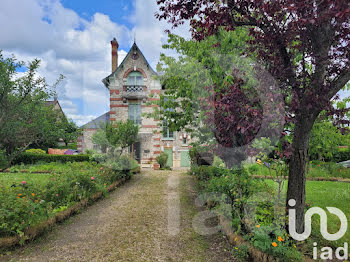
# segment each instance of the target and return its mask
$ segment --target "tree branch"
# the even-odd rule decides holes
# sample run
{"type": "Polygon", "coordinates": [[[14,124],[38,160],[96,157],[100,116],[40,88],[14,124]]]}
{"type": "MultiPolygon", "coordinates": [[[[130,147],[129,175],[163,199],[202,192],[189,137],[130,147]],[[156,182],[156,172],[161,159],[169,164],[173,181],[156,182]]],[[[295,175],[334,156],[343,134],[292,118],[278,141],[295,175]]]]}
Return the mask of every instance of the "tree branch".
{"type": "Polygon", "coordinates": [[[332,81],[330,90],[328,93],[328,99],[330,99],[334,96],[335,96],[337,92],[341,90],[350,80],[350,71],[346,70],[344,70],[341,74],[332,81]]]}

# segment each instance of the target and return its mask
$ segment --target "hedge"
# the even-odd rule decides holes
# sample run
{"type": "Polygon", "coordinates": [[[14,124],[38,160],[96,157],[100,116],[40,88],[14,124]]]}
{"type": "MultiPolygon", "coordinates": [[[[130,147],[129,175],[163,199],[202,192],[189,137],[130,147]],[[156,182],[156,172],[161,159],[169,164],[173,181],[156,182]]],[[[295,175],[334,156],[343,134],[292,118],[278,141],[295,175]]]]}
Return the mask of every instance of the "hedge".
{"type": "Polygon", "coordinates": [[[21,164],[19,163],[28,164],[34,164],[40,161],[43,162],[80,162],[89,161],[89,155],[85,154],[73,155],[56,155],[42,154],[38,154],[25,152],[21,154],[14,160],[13,164],[21,164]]]}

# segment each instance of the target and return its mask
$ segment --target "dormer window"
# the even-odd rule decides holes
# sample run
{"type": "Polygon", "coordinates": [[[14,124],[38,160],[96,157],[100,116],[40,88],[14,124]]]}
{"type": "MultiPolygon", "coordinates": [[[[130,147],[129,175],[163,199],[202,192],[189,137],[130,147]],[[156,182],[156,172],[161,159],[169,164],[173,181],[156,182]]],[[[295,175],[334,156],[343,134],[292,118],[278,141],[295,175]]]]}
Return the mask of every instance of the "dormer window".
{"type": "Polygon", "coordinates": [[[127,85],[130,86],[139,86],[144,85],[143,76],[140,72],[136,71],[134,71],[130,73],[127,78],[127,85]]]}

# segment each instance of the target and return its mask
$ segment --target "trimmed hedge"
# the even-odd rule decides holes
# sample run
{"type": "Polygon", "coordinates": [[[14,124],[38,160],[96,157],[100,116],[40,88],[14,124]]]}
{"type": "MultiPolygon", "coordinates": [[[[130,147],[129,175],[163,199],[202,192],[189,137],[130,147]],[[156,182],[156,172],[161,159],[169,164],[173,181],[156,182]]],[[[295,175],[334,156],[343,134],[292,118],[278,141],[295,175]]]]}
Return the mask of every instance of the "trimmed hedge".
{"type": "Polygon", "coordinates": [[[21,154],[14,160],[13,164],[22,164],[20,163],[29,164],[34,164],[40,161],[43,162],[64,162],[62,163],[71,162],[80,162],[89,161],[89,155],[85,154],[73,155],[59,155],[39,154],[25,152],[21,154]]]}

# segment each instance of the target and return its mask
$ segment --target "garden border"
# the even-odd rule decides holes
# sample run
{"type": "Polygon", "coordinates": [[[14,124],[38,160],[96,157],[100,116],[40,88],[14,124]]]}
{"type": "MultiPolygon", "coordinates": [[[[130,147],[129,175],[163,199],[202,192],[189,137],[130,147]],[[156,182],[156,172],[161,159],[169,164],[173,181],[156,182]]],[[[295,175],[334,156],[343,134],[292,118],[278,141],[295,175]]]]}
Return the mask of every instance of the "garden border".
{"type": "MultiPolygon", "coordinates": [[[[96,193],[85,199],[84,199],[63,211],[57,213],[52,217],[45,221],[37,225],[27,228],[24,233],[24,236],[0,237],[0,248],[6,249],[21,243],[23,241],[33,240],[34,239],[53,226],[58,222],[62,222],[71,216],[75,214],[81,209],[89,204],[89,201],[95,202],[102,197],[103,193],[104,192],[100,191],[96,193]]],[[[131,177],[127,178],[123,178],[116,181],[110,185],[105,189],[109,192],[113,191],[115,188],[123,184],[127,181],[131,179],[131,177]]]]}
{"type": "MultiPolygon", "coordinates": [[[[241,235],[235,233],[232,229],[229,221],[222,215],[217,212],[216,212],[218,216],[219,220],[223,233],[227,236],[228,240],[231,245],[236,246],[243,244],[249,247],[249,257],[255,262],[278,262],[281,261],[277,258],[271,255],[267,254],[260,250],[256,248],[249,242],[245,241],[241,235]]],[[[303,261],[306,262],[311,262],[316,260],[313,260],[309,257],[303,255],[303,261]]]]}

